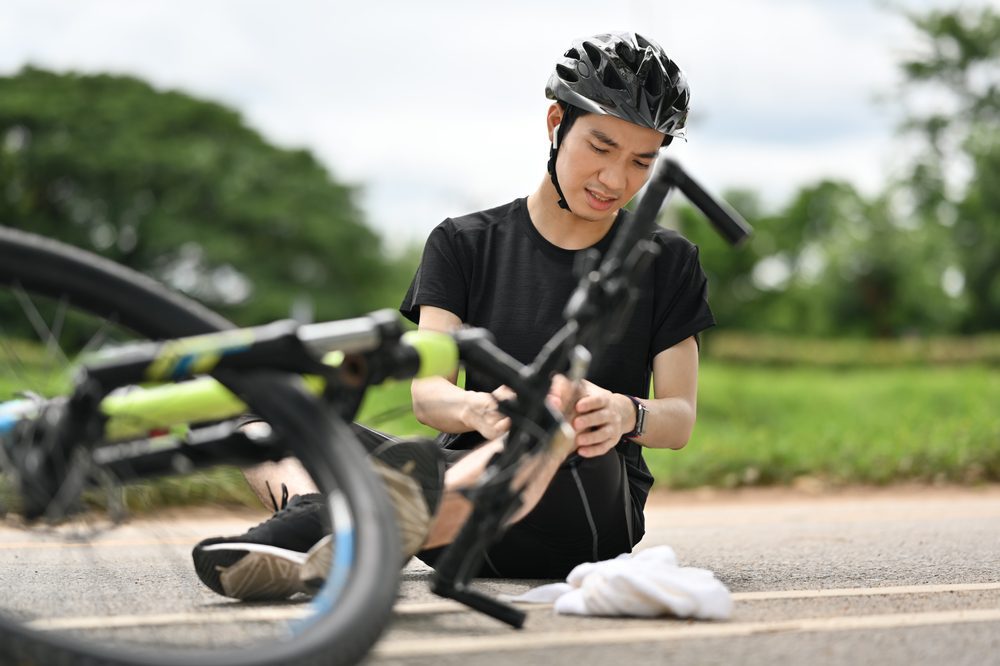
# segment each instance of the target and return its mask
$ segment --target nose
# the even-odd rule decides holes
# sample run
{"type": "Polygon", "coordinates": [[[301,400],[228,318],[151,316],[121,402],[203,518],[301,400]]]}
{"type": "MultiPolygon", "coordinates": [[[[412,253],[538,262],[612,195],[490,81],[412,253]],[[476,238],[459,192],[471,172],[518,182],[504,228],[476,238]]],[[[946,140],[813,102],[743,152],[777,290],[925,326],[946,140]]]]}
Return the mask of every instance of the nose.
{"type": "Polygon", "coordinates": [[[602,185],[608,189],[608,194],[619,194],[625,189],[626,181],[625,168],[615,162],[614,164],[606,164],[602,170],[598,173],[598,178],[602,185]]]}

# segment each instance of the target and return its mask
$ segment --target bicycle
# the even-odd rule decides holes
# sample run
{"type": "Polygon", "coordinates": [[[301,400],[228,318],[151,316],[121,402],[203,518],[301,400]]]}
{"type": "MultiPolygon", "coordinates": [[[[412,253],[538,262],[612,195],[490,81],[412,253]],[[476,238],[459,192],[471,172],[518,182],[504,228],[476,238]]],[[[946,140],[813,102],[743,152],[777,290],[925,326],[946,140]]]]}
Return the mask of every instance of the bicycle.
{"type": "MultiPolygon", "coordinates": [[[[52,368],[44,371],[45,389],[0,404],[0,496],[6,526],[18,521],[20,542],[2,552],[42,552],[54,545],[73,551],[77,542],[53,542],[69,532],[76,539],[97,538],[75,561],[109,574],[99,549],[104,527],[94,528],[95,506],[102,504],[115,523],[122,511],[118,488],[121,482],[158,475],[175,475],[222,462],[243,465],[297,455],[328,500],[335,546],[327,581],[309,604],[263,609],[249,605],[213,607],[184,615],[158,615],[129,624],[122,617],[45,619],[33,610],[34,599],[8,598],[0,623],[0,657],[20,663],[197,664],[353,663],[365,655],[388,622],[398,583],[398,544],[385,497],[346,424],[356,413],[367,387],[386,379],[452,373],[460,360],[489,373],[515,390],[516,397],[499,405],[513,420],[503,452],[494,457],[481,481],[465,491],[474,513],[440,559],[432,581],[433,591],[519,627],[524,613],[474,590],[469,583],[486,549],[520,505],[524,484],[513,476],[524,460],[538,459],[567,444],[565,420],[544,402],[552,373],[560,371],[580,380],[588,363],[631,307],[637,277],[651,259],[656,246],[642,240],[671,189],[679,186],[734,243],[748,235],[749,226],[709,196],[671,160],[662,161],[635,212],[603,260],[591,254],[577,267],[581,283],[566,309],[566,325],[530,365],[523,366],[494,346],[487,332],[473,328],[448,335],[401,331],[398,315],[384,311],[355,319],[304,326],[285,322],[238,330],[223,318],[137,274],[83,252],[0,227],[0,284],[7,287],[54,358],[63,353],[56,343],[70,329],[85,359],[72,383],[52,386],[52,368]],[[186,646],[172,652],[123,641],[131,626],[184,626],[180,634],[155,637],[186,646]],[[236,417],[249,408],[271,425],[272,435],[253,439],[236,427],[236,417]],[[202,638],[216,644],[217,650],[186,647],[202,638]],[[246,648],[249,637],[262,642],[246,648]]],[[[26,384],[39,373],[15,350],[0,326],[7,363],[26,384]]],[[[27,570],[6,558],[5,571],[27,577],[27,570]]],[[[184,553],[185,584],[194,585],[184,553]]]]}

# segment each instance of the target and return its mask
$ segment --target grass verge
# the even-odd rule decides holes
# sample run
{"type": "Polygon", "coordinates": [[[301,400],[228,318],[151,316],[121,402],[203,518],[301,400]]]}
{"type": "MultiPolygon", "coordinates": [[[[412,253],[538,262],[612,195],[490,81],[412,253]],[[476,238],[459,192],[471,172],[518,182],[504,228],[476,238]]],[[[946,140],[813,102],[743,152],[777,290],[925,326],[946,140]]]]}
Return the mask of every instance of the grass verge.
{"type": "Polygon", "coordinates": [[[725,487],[788,484],[806,476],[834,484],[883,484],[899,481],[922,481],[970,483],[1000,480],[1000,373],[982,366],[856,368],[800,367],[781,368],[725,364],[709,361],[702,364],[699,395],[699,419],[691,442],[682,451],[649,451],[646,456],[660,487],[685,488],[707,485],[725,487]]]}

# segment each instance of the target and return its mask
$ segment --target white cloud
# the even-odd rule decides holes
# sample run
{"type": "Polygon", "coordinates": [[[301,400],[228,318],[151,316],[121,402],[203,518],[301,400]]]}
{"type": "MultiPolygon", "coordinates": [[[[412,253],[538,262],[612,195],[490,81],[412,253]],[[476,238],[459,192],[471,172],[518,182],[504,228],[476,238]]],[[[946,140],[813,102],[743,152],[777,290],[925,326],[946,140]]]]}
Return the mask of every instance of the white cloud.
{"type": "MultiPolygon", "coordinates": [[[[0,20],[0,72],[13,72],[28,62],[57,69],[124,72],[236,106],[269,140],[313,149],[337,176],[363,186],[369,218],[395,245],[421,240],[440,219],[528,194],[544,174],[546,155],[543,88],[552,63],[575,37],[611,29],[637,29],[657,39],[681,64],[691,81],[695,112],[689,143],[673,150],[713,191],[736,185],[757,188],[776,204],[802,184],[826,176],[847,178],[867,190],[876,190],[891,170],[892,118],[874,99],[893,94],[896,58],[914,45],[902,19],[871,1],[832,3],[815,0],[709,0],[699,3],[632,0],[627,3],[512,0],[501,3],[383,1],[345,5],[317,0],[281,4],[260,0],[191,1],[71,0],[16,0],[5,4],[0,20]]],[[[912,0],[904,5],[921,8],[941,3],[912,0]]]]}

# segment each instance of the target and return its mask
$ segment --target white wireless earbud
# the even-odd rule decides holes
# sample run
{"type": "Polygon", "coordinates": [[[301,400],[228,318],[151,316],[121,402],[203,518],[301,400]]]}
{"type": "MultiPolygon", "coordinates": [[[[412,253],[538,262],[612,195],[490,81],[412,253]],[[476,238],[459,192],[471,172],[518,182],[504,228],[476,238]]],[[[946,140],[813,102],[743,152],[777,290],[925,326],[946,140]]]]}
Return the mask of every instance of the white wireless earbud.
{"type": "Polygon", "coordinates": [[[553,150],[558,150],[558,134],[560,125],[557,124],[553,129],[552,140],[552,146],[553,150]]]}

